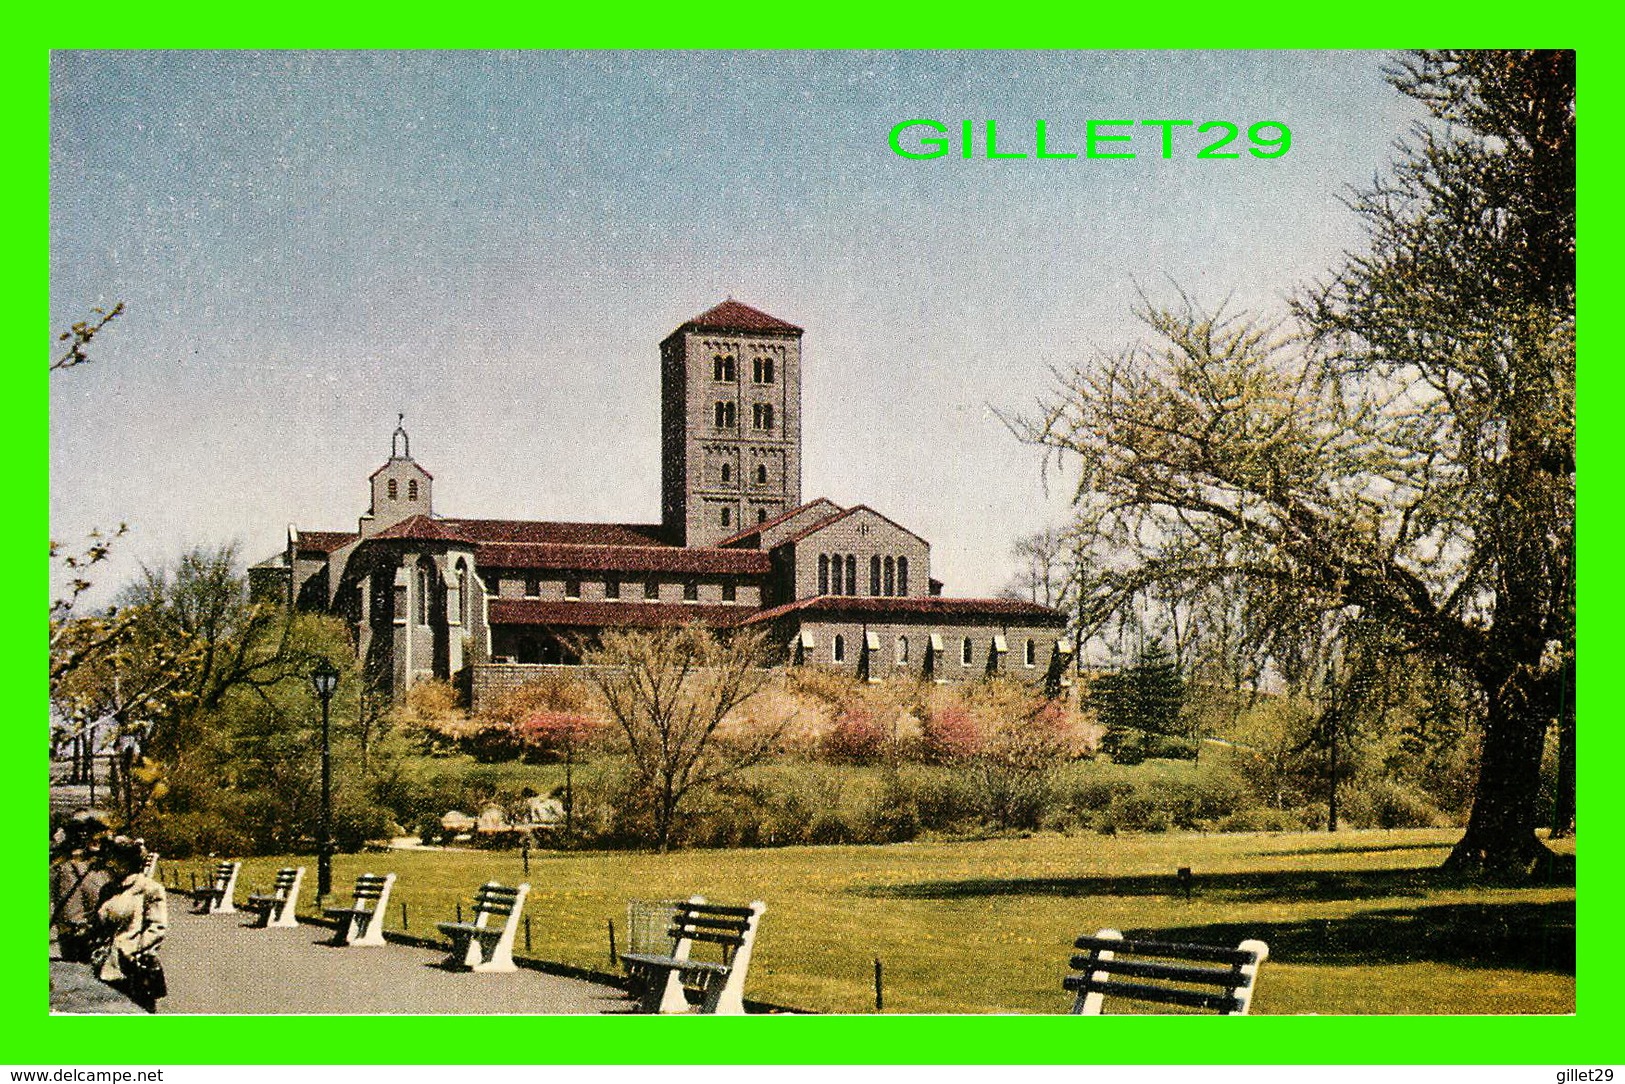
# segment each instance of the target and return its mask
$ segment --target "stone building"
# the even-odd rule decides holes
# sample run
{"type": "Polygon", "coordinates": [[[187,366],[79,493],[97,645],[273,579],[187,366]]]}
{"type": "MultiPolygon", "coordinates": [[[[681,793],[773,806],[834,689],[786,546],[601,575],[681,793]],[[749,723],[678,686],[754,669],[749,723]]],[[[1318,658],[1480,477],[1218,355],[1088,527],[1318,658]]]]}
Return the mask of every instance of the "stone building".
{"type": "Polygon", "coordinates": [[[352,624],[358,652],[372,675],[398,695],[418,681],[444,677],[466,682],[474,702],[533,676],[544,666],[575,664],[579,647],[605,628],[662,626],[698,621],[717,629],[764,628],[784,663],[838,668],[869,679],[908,673],[938,681],[958,681],[998,672],[1056,685],[1066,682],[1073,653],[1062,613],[1020,600],[947,598],[931,575],[931,543],[872,508],[801,499],[801,329],[730,299],[681,325],[661,343],[663,520],[657,525],[463,519],[435,512],[432,475],[413,459],[404,426],[393,433],[390,458],[369,477],[370,503],[354,532],[304,530],[290,525],[284,550],[250,570],[254,589],[300,607],[338,612],[352,624]]]}

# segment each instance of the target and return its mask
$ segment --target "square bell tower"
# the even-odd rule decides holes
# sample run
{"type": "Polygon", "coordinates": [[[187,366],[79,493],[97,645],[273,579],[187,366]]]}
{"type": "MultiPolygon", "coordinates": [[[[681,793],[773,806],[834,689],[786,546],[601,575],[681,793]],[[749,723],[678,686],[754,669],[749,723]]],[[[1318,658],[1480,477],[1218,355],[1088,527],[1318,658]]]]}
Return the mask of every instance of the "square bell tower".
{"type": "Polygon", "coordinates": [[[681,325],[662,342],[662,521],[669,540],[684,546],[708,546],[801,504],[801,329],[731,298],[681,325]]]}

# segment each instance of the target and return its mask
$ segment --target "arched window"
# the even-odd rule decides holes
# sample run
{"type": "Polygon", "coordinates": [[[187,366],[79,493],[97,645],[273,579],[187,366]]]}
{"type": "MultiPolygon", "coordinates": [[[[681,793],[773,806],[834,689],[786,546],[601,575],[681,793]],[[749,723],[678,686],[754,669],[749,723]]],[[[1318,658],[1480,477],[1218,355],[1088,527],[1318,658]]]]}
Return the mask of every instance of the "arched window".
{"type": "Polygon", "coordinates": [[[736,427],[736,408],[733,402],[720,401],[715,404],[714,411],[714,417],[715,427],[719,429],[731,429],[736,427]]]}
{"type": "Polygon", "coordinates": [[[897,560],[897,595],[906,597],[909,593],[909,582],[908,559],[900,556],[897,560]]]}
{"type": "Polygon", "coordinates": [[[887,596],[893,596],[895,592],[895,562],[893,557],[887,556],[884,560],[884,582],[883,593],[887,596]]]}
{"type": "Polygon", "coordinates": [[[857,595],[856,582],[856,556],[848,554],[845,558],[845,595],[852,596],[857,595]]]}
{"type": "Polygon", "coordinates": [[[395,479],[389,479],[387,483],[387,495],[389,500],[398,500],[398,481],[395,479]]]}
{"type": "Polygon", "coordinates": [[[896,660],[899,665],[907,664],[909,660],[909,643],[907,638],[900,636],[897,641],[896,650],[896,660]]]}
{"type": "Polygon", "coordinates": [[[734,382],[736,377],[735,360],[732,356],[724,355],[715,355],[713,362],[713,376],[715,381],[722,382],[734,382]]]}
{"type": "Polygon", "coordinates": [[[770,431],[774,428],[774,407],[770,404],[763,404],[763,420],[762,429],[770,431]]]}
{"type": "Polygon", "coordinates": [[[757,510],[757,520],[758,524],[766,522],[768,516],[766,507],[759,507],[757,510]]]}
{"type": "Polygon", "coordinates": [[[417,589],[416,610],[416,624],[421,625],[429,625],[429,597],[431,581],[428,563],[419,563],[417,570],[416,585],[417,589]]]}
{"type": "Polygon", "coordinates": [[[962,649],[961,653],[963,665],[971,665],[973,661],[973,644],[971,639],[967,637],[962,640],[962,649]]]}
{"type": "Polygon", "coordinates": [[[753,360],[753,379],[756,384],[772,384],[774,380],[774,360],[770,357],[758,357],[753,360]]]}
{"type": "Polygon", "coordinates": [[[756,480],[759,485],[765,485],[768,480],[768,471],[765,464],[758,464],[756,471],[756,480]]]}
{"type": "Polygon", "coordinates": [[[869,595],[874,596],[881,595],[881,561],[879,555],[872,555],[870,562],[870,578],[869,595]]]}
{"type": "Polygon", "coordinates": [[[732,477],[731,464],[727,463],[723,463],[720,468],[720,477],[722,484],[726,485],[731,482],[732,477]]]}
{"type": "Polygon", "coordinates": [[[832,646],[832,660],[837,663],[844,662],[845,656],[845,644],[844,637],[840,634],[836,634],[833,639],[832,646]]]}
{"type": "Polygon", "coordinates": [[[830,594],[830,564],[829,555],[821,554],[818,559],[818,594],[825,595],[830,594]]]}
{"type": "Polygon", "coordinates": [[[1026,640],[1024,662],[1027,667],[1033,667],[1036,663],[1036,644],[1034,640],[1030,638],[1026,640]]]}
{"type": "Polygon", "coordinates": [[[725,506],[720,509],[720,526],[727,527],[731,525],[731,508],[725,506]]]}
{"type": "Polygon", "coordinates": [[[419,483],[417,479],[411,479],[408,483],[408,495],[407,499],[414,502],[418,500],[419,492],[419,483]]]}
{"type": "Polygon", "coordinates": [[[456,573],[456,591],[455,608],[458,624],[465,626],[468,624],[468,570],[465,562],[459,561],[456,573]]]}

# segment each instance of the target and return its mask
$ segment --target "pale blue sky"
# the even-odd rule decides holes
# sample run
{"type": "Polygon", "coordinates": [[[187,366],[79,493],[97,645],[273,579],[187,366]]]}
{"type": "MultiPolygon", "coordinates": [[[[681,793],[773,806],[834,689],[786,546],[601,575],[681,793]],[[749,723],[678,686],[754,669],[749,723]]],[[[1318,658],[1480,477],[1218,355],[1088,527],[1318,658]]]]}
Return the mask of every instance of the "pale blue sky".
{"type": "Polygon", "coordinates": [[[397,410],[406,412],[415,457],[435,474],[437,511],[464,516],[655,522],[659,516],[658,341],[683,321],[730,295],[804,327],[804,496],[870,504],[933,542],[933,570],[954,595],[991,594],[1008,578],[1010,541],[1065,517],[1066,483],[1043,492],[1037,453],[1014,442],[989,408],[1019,408],[1047,387],[1048,369],[1133,338],[1134,284],[1267,307],[1359,245],[1358,225],[1338,197],[1379,170],[1418,111],[1381,81],[1381,53],[859,54],[57,53],[52,70],[53,327],[121,299],[129,311],[96,345],[93,364],[52,377],[52,534],[63,541],[127,520],[133,531],[101,579],[110,587],[192,545],[239,541],[249,561],[279,549],[287,526],[354,530],[370,473],[386,457],[397,410]],[[1291,153],[1279,160],[1162,161],[1148,129],[1133,161],[902,161],[886,147],[889,126],[913,117],[994,119],[1019,147],[1042,116],[1056,145],[1076,150],[1087,118],[1284,120],[1295,132],[1291,153]]]}

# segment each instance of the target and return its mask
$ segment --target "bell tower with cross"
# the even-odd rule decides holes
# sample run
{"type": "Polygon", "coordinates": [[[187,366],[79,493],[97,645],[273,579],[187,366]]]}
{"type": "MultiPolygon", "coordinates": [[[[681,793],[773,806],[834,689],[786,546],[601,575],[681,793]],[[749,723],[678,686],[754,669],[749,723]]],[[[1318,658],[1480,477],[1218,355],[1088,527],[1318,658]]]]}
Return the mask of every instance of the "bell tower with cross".
{"type": "Polygon", "coordinates": [[[432,476],[411,458],[409,437],[404,427],[404,414],[399,414],[397,427],[392,435],[390,459],[370,476],[371,503],[368,511],[360,520],[360,533],[364,538],[417,515],[432,516],[432,476]]]}

